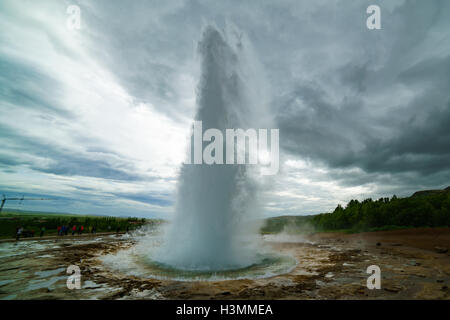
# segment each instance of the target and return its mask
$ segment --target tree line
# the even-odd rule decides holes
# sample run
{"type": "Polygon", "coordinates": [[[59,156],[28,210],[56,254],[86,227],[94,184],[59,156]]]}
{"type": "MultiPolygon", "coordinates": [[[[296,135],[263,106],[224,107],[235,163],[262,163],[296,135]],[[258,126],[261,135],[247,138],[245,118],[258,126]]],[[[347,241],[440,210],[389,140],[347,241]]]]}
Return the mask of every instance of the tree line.
{"type": "Polygon", "coordinates": [[[411,197],[403,198],[397,198],[395,195],[391,198],[381,198],[377,200],[367,199],[361,202],[357,200],[352,200],[344,207],[338,205],[332,213],[319,214],[311,217],[309,220],[317,230],[332,230],[349,229],[357,231],[379,230],[395,228],[416,227],[446,227],[450,226],[450,193],[447,188],[446,190],[433,191],[427,192],[418,192],[411,197]]]}

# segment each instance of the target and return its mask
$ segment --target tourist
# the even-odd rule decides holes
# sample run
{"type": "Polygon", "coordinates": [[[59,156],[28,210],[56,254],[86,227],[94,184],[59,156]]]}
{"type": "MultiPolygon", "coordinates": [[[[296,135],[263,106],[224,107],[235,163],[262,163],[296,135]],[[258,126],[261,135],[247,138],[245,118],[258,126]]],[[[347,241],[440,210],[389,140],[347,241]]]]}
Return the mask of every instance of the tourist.
{"type": "Polygon", "coordinates": [[[23,228],[20,226],[17,230],[16,237],[16,241],[17,241],[19,240],[21,235],[23,231],[23,228]]]}
{"type": "Polygon", "coordinates": [[[62,228],[63,227],[59,226],[57,228],[57,235],[60,236],[62,235],[62,228]]]}
{"type": "Polygon", "coordinates": [[[44,225],[43,227],[42,225],[40,233],[40,237],[42,237],[44,234],[46,229],[44,225]]]}
{"type": "Polygon", "coordinates": [[[76,225],[75,224],[72,228],[72,235],[74,235],[77,229],[76,225]]]}

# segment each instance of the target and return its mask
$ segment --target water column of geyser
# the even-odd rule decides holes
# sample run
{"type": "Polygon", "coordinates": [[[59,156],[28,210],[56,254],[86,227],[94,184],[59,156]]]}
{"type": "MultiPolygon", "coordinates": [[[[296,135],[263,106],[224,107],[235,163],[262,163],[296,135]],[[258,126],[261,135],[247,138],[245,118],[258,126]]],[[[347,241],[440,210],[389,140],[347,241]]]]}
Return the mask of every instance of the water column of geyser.
{"type": "MultiPolygon", "coordinates": [[[[176,210],[173,221],[166,231],[164,243],[153,259],[170,267],[185,270],[200,270],[207,271],[237,269],[257,263],[257,226],[250,222],[255,220],[258,209],[256,198],[256,185],[250,175],[251,168],[245,165],[205,164],[183,164],[179,176],[176,210]]],[[[202,122],[203,132],[210,128],[216,128],[222,132],[224,139],[223,155],[225,160],[226,148],[225,129],[256,128],[263,116],[264,102],[260,88],[255,88],[255,84],[258,80],[252,71],[253,58],[238,35],[218,32],[214,27],[206,27],[197,48],[201,58],[201,76],[197,90],[197,111],[194,119],[202,122]],[[257,94],[260,100],[256,99],[257,94]]],[[[203,147],[210,143],[204,142],[203,147]]]]}

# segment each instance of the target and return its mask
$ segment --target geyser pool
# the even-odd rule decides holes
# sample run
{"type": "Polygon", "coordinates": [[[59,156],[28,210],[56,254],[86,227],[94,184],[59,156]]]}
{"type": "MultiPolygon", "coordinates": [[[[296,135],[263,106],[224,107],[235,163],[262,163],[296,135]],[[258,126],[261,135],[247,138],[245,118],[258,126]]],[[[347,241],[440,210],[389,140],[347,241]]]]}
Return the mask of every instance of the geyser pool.
{"type": "Polygon", "coordinates": [[[104,265],[115,272],[118,272],[136,277],[157,279],[164,280],[189,281],[216,281],[246,279],[255,279],[272,277],[277,275],[291,272],[298,263],[293,257],[271,251],[264,247],[256,255],[256,262],[248,266],[226,270],[222,269],[214,270],[193,270],[181,269],[153,260],[152,255],[147,253],[157,251],[160,247],[162,239],[160,233],[156,231],[143,236],[137,244],[128,249],[121,250],[116,253],[103,256],[101,259],[104,265]]]}

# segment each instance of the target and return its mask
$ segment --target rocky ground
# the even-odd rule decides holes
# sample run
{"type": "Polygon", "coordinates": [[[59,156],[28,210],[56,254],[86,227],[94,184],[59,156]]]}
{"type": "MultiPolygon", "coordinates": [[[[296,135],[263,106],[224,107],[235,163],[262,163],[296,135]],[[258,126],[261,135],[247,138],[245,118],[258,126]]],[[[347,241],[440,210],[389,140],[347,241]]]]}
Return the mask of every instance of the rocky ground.
{"type": "Polygon", "coordinates": [[[450,254],[447,250],[450,246],[450,228],[437,229],[414,229],[371,233],[349,234],[332,233],[316,234],[306,237],[299,235],[275,235],[265,236],[265,243],[277,251],[294,256],[298,262],[295,268],[289,273],[262,279],[215,281],[182,281],[150,279],[127,275],[107,268],[101,261],[101,256],[134,246],[134,238],[124,235],[117,236],[113,235],[90,238],[63,239],[5,243],[0,244],[0,299],[450,299],[450,254]],[[77,265],[81,268],[82,286],[80,290],[68,290],[66,284],[68,276],[65,269],[70,265],[77,265]],[[369,290],[366,286],[368,275],[366,271],[369,265],[378,265],[381,270],[381,289],[369,290]]]}

